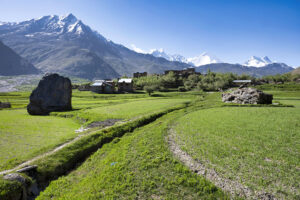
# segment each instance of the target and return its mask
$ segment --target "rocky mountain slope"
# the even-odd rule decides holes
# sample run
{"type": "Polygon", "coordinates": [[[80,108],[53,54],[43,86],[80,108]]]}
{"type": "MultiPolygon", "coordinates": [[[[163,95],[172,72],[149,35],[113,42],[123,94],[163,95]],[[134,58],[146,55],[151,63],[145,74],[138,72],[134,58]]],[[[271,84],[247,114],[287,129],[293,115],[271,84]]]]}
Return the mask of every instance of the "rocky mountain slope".
{"type": "Polygon", "coordinates": [[[0,38],[3,42],[32,63],[43,72],[57,72],[66,75],[76,76],[90,79],[99,78],[103,79],[108,78],[115,78],[121,75],[130,75],[134,72],[139,71],[146,71],[150,73],[160,73],[168,69],[181,69],[189,66],[188,64],[177,62],[171,62],[163,58],[159,58],[149,55],[137,53],[123,46],[108,40],[98,33],[94,31],[73,15],[70,14],[66,16],[45,16],[38,19],[34,19],[18,23],[2,23],[0,26],[0,38]]]}
{"type": "Polygon", "coordinates": [[[25,59],[20,56],[15,52],[7,46],[5,45],[0,41],[0,75],[7,76],[17,75],[28,74],[38,74],[39,70],[36,68],[29,62],[25,59]]]}
{"type": "Polygon", "coordinates": [[[291,72],[292,75],[295,75],[300,74],[300,67],[297,68],[292,71],[291,72]]]}
{"type": "MultiPolygon", "coordinates": [[[[102,79],[115,78],[124,75],[131,75],[135,72],[162,73],[166,70],[173,69],[177,70],[193,66],[197,67],[197,71],[205,72],[209,69],[216,72],[228,72],[258,76],[286,73],[294,69],[282,63],[274,63],[267,57],[262,58],[253,56],[244,65],[223,63],[217,58],[206,53],[200,55],[192,58],[186,58],[178,54],[172,55],[165,52],[161,49],[156,49],[152,50],[148,53],[139,53],[108,40],[71,14],[70,14],[66,16],[60,16],[52,15],[17,23],[0,23],[0,38],[4,43],[39,69],[41,73],[56,72],[68,76],[74,76],[89,79],[102,79]]],[[[17,70],[19,74],[37,73],[33,69],[24,67],[25,71],[17,70]]],[[[13,69],[3,69],[1,74],[11,74],[13,69]]]]}

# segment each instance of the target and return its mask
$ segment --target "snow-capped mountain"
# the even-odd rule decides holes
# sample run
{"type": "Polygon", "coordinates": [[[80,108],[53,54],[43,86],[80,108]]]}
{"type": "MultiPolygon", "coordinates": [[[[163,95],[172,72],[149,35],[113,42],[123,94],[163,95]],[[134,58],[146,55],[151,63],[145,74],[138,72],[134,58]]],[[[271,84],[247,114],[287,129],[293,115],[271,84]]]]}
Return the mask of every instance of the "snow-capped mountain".
{"type": "Polygon", "coordinates": [[[261,67],[263,67],[269,64],[274,63],[266,56],[262,57],[252,56],[249,60],[244,63],[245,66],[261,67]]]}
{"type": "Polygon", "coordinates": [[[200,55],[195,57],[189,58],[187,59],[189,64],[191,64],[198,67],[199,66],[205,65],[208,64],[216,63],[220,63],[223,62],[214,56],[209,55],[209,54],[205,52],[200,55]]]}
{"type": "MultiPolygon", "coordinates": [[[[156,57],[161,57],[166,59],[170,61],[175,61],[189,64],[196,67],[203,65],[214,63],[220,63],[221,61],[217,58],[213,56],[212,56],[205,52],[201,54],[198,56],[190,58],[185,58],[184,56],[177,54],[169,54],[165,52],[162,48],[158,49],[153,49],[149,51],[149,55],[150,54],[156,57]]],[[[139,51],[140,52],[141,52],[140,48],[139,51]]],[[[142,51],[143,52],[145,52],[146,51],[142,51]]]]}
{"type": "Polygon", "coordinates": [[[187,59],[183,56],[178,54],[168,54],[161,48],[159,49],[151,49],[149,53],[150,54],[156,57],[161,57],[166,59],[170,61],[176,61],[184,63],[187,63],[187,59]]]}
{"type": "Polygon", "coordinates": [[[55,72],[70,76],[75,76],[90,79],[98,79],[115,78],[121,75],[131,75],[135,72],[147,71],[149,73],[162,73],[166,70],[173,69],[181,69],[191,67],[188,64],[179,62],[172,62],[165,59],[158,58],[154,56],[137,53],[119,44],[117,44],[107,39],[97,32],[93,30],[72,14],[63,16],[51,15],[16,23],[17,22],[1,22],[0,27],[0,39],[4,44],[12,49],[18,54],[26,59],[33,64],[44,73],[51,72],[55,72]]]}

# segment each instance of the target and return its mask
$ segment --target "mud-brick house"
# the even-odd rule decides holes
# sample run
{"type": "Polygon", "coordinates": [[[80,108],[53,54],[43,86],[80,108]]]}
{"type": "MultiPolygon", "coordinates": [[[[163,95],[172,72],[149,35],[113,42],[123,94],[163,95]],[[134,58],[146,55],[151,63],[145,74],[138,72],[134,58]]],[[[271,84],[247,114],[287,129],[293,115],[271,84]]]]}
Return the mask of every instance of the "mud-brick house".
{"type": "Polygon", "coordinates": [[[109,82],[110,81],[100,80],[95,80],[91,86],[91,91],[97,93],[113,93],[114,91],[114,85],[109,82]]]}
{"type": "Polygon", "coordinates": [[[129,78],[122,78],[118,80],[118,91],[121,92],[133,92],[133,79],[129,78]]]}

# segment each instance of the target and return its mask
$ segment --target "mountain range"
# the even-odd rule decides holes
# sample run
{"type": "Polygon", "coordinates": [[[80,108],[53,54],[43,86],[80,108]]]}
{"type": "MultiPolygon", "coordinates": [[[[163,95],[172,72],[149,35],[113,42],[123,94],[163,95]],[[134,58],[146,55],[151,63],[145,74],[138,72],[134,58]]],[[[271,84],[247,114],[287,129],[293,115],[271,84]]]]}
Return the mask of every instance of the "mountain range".
{"type": "Polygon", "coordinates": [[[182,69],[191,66],[185,63],[169,61],[165,59],[143,54],[137,53],[121,45],[108,40],[71,14],[64,16],[52,15],[17,23],[1,23],[0,28],[0,40],[34,65],[43,73],[52,72],[57,72],[65,75],[91,79],[99,78],[102,79],[115,78],[124,75],[132,75],[133,72],[142,71],[146,71],[150,73],[161,73],[165,70],[172,69],[182,69]]]}
{"type": "MultiPolygon", "coordinates": [[[[213,71],[220,72],[247,73],[251,75],[260,76],[272,74],[285,73],[294,69],[282,63],[274,63],[267,58],[251,57],[244,65],[224,63],[219,59],[206,53],[204,53],[192,58],[186,58],[178,54],[172,55],[166,53],[161,49],[153,49],[149,53],[137,52],[119,44],[114,43],[95,31],[71,14],[64,16],[50,15],[17,23],[3,22],[0,23],[0,40],[22,58],[26,59],[31,65],[31,69],[22,65],[18,65],[19,69],[15,69],[13,74],[40,73],[56,72],[64,75],[84,78],[89,79],[106,79],[119,77],[123,75],[131,76],[135,72],[162,73],[163,71],[171,69],[178,70],[190,67],[197,67],[197,71],[205,72],[208,68],[213,71]],[[38,69],[35,71],[32,67],[34,65],[38,69]]],[[[4,72],[0,74],[12,74],[4,72]]]]}
{"type": "Polygon", "coordinates": [[[263,57],[253,56],[243,64],[235,64],[225,63],[216,57],[212,56],[207,53],[203,53],[198,56],[190,58],[185,58],[184,56],[177,54],[168,54],[162,49],[156,49],[150,50],[149,54],[158,57],[162,57],[166,59],[171,61],[175,60],[181,62],[189,64],[194,67],[196,67],[196,71],[203,73],[205,73],[209,70],[216,72],[223,73],[230,72],[241,75],[242,74],[247,74],[255,77],[259,77],[269,75],[281,74],[289,72],[295,69],[289,66],[284,63],[274,62],[272,61],[266,56],[263,57]]]}
{"type": "Polygon", "coordinates": [[[185,58],[185,57],[179,54],[170,54],[166,53],[162,48],[160,49],[154,49],[150,50],[149,54],[154,56],[157,57],[161,57],[166,59],[170,61],[176,61],[189,64],[189,65],[197,67],[203,65],[214,63],[219,63],[223,62],[219,59],[213,56],[212,56],[205,52],[197,56],[189,58],[185,58]]]}

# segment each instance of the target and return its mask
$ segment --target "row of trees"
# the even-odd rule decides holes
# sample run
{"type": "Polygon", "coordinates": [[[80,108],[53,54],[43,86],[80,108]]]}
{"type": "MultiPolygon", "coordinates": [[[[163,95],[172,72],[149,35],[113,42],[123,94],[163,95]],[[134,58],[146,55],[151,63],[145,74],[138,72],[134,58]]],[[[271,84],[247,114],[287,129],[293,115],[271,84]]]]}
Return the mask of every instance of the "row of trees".
{"type": "Polygon", "coordinates": [[[296,81],[300,79],[300,74],[296,74],[286,73],[288,74],[283,74],[271,75],[263,77],[260,79],[259,80],[269,83],[279,83],[292,82],[296,81]]]}
{"type": "Polygon", "coordinates": [[[152,75],[144,77],[136,78],[134,79],[135,89],[144,89],[150,94],[154,91],[165,91],[171,88],[178,88],[179,91],[199,90],[208,91],[216,91],[225,89],[233,86],[233,80],[252,80],[253,83],[282,83],[299,80],[300,79],[300,75],[285,74],[279,75],[267,76],[260,78],[255,78],[249,75],[238,75],[231,73],[217,73],[209,71],[205,75],[193,74],[186,78],[179,77],[171,72],[166,75],[152,75]]]}
{"type": "Polygon", "coordinates": [[[151,93],[154,91],[165,91],[171,88],[177,88],[181,91],[187,91],[195,89],[199,90],[210,91],[214,91],[226,88],[231,87],[233,80],[240,79],[254,79],[250,76],[244,75],[239,76],[231,73],[220,74],[222,73],[216,73],[210,71],[205,75],[192,74],[187,78],[178,77],[173,73],[171,72],[166,75],[162,75],[160,76],[156,75],[152,75],[144,77],[136,78],[134,79],[135,89],[143,89],[151,93]]]}

